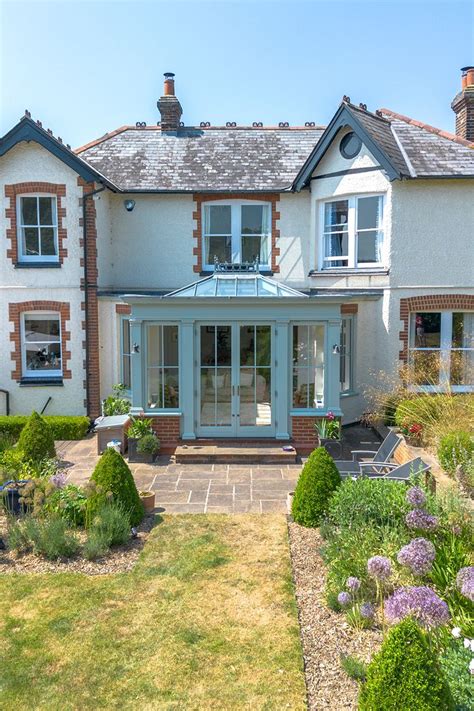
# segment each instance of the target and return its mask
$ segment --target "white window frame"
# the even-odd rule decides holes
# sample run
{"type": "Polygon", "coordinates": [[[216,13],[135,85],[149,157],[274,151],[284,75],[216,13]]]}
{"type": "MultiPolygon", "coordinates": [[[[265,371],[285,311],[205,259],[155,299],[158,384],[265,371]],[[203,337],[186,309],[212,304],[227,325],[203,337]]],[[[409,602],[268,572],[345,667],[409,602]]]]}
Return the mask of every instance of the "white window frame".
{"type": "MultiPolygon", "coordinates": [[[[319,216],[318,267],[318,271],[335,270],[342,271],[350,269],[364,270],[365,269],[381,268],[384,266],[385,256],[384,252],[386,228],[385,221],[385,193],[377,193],[362,193],[355,195],[335,195],[331,197],[320,201],[319,210],[319,216]],[[357,262],[357,223],[358,199],[374,197],[380,198],[381,202],[381,215],[379,231],[381,235],[379,253],[380,251],[380,262],[357,262]],[[328,265],[325,255],[325,205],[341,201],[348,201],[348,245],[347,266],[336,266],[328,265]]],[[[338,261],[342,257],[333,257],[331,261],[338,261]]],[[[362,232],[371,230],[363,229],[362,232]]]]}
{"type": "Polygon", "coordinates": [[[413,365],[412,352],[424,351],[431,352],[435,351],[439,352],[440,360],[440,370],[439,381],[437,385],[418,385],[413,387],[413,390],[420,392],[441,392],[449,390],[453,392],[470,392],[474,391],[474,383],[467,385],[450,385],[451,351],[474,351],[474,347],[460,348],[452,348],[452,318],[454,313],[470,313],[468,310],[458,309],[449,310],[449,311],[438,309],[420,309],[419,311],[411,312],[409,316],[408,353],[409,365],[413,365]],[[414,333],[414,320],[417,313],[429,313],[441,313],[440,334],[440,344],[439,348],[427,347],[416,347],[411,345],[414,333]]]}
{"type": "MultiPolygon", "coordinates": [[[[22,376],[23,379],[41,379],[62,378],[64,365],[63,360],[62,327],[61,316],[60,312],[36,311],[30,312],[22,312],[21,317],[20,329],[21,331],[21,339],[20,346],[21,350],[22,376]],[[61,358],[61,369],[49,370],[30,370],[27,368],[26,355],[26,336],[25,321],[29,318],[40,320],[57,319],[59,323],[59,337],[53,342],[59,342],[61,358]]],[[[52,341],[38,342],[38,345],[42,343],[51,343],[52,341]]]]}
{"type": "Polygon", "coordinates": [[[346,395],[354,393],[355,389],[354,385],[355,369],[355,316],[351,314],[352,315],[341,315],[341,339],[340,350],[341,348],[340,358],[347,358],[349,365],[349,384],[348,388],[343,389],[341,378],[340,381],[340,395],[346,395]],[[349,333],[350,343],[349,354],[343,353],[342,330],[344,321],[348,322],[346,327],[349,333]]]}
{"type": "Polygon", "coordinates": [[[241,240],[242,236],[241,225],[241,210],[242,206],[265,206],[269,212],[268,217],[269,230],[268,261],[258,265],[270,270],[272,261],[272,203],[267,201],[249,200],[224,200],[215,200],[202,203],[202,213],[201,217],[202,231],[203,269],[206,271],[213,271],[215,266],[213,260],[210,264],[206,250],[206,226],[208,222],[207,212],[211,206],[229,206],[231,209],[231,259],[233,264],[238,264],[242,262],[242,245],[241,240]]]}
{"type": "MultiPolygon", "coordinates": [[[[17,196],[16,209],[17,213],[17,229],[18,261],[28,263],[43,262],[59,262],[58,227],[58,202],[56,194],[46,193],[22,193],[17,196]],[[48,227],[53,229],[54,237],[55,255],[26,255],[23,250],[24,249],[23,238],[23,229],[29,227],[36,228],[40,231],[41,227],[48,227]],[[24,198],[37,198],[37,212],[39,221],[39,198],[48,198],[53,201],[52,212],[54,224],[50,225],[24,225],[22,222],[22,217],[21,200],[24,198]]],[[[41,237],[39,232],[39,245],[41,245],[41,237]]]]}

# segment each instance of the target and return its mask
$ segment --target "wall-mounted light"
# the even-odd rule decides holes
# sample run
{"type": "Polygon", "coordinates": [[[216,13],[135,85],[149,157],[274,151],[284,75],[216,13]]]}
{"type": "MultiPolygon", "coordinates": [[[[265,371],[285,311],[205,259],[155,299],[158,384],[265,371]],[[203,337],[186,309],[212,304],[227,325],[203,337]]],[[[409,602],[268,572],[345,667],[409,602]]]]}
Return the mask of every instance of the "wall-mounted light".
{"type": "Polygon", "coordinates": [[[134,208],[136,203],[135,200],[131,199],[125,199],[123,203],[125,208],[128,212],[132,212],[134,208]]]}
{"type": "Polygon", "coordinates": [[[134,343],[132,347],[133,353],[137,353],[136,354],[140,353],[140,348],[139,344],[135,343],[134,343]]]}
{"type": "Polygon", "coordinates": [[[341,352],[340,345],[336,344],[332,346],[332,353],[335,355],[339,355],[341,352]]]}

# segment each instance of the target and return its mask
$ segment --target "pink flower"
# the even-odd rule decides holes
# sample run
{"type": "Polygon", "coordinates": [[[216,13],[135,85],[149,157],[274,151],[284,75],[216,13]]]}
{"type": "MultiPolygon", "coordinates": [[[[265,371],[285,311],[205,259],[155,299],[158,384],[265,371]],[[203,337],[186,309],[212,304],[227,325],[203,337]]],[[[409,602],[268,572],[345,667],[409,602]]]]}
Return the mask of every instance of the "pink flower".
{"type": "Polygon", "coordinates": [[[327,415],[327,419],[331,421],[333,421],[335,418],[335,416],[333,412],[331,411],[329,411],[327,415]]]}

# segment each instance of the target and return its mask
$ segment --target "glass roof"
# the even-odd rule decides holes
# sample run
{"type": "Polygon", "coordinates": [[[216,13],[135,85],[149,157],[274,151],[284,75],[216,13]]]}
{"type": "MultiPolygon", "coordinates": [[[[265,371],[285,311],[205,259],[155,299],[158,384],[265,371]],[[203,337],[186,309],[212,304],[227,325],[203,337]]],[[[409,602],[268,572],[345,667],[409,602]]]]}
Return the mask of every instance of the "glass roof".
{"type": "Polygon", "coordinates": [[[291,297],[308,298],[306,295],[281,283],[257,273],[229,273],[215,272],[210,276],[168,294],[164,298],[189,297],[267,297],[274,298],[291,297]]]}

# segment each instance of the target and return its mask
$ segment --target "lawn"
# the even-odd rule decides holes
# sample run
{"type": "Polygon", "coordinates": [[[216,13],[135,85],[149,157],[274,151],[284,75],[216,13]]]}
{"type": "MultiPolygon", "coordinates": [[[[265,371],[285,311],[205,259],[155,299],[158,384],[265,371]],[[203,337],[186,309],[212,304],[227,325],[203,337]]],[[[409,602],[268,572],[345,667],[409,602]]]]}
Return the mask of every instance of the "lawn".
{"type": "Polygon", "coordinates": [[[0,708],[60,710],[84,709],[293,709],[306,709],[305,685],[296,608],[291,577],[286,523],[283,516],[175,515],[159,519],[137,565],[131,573],[89,577],[81,574],[7,575],[0,580],[0,700],[0,708]]]}

